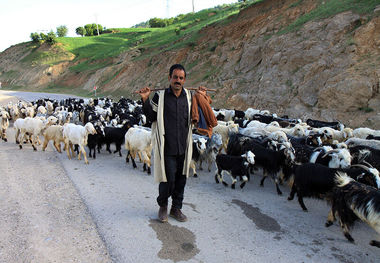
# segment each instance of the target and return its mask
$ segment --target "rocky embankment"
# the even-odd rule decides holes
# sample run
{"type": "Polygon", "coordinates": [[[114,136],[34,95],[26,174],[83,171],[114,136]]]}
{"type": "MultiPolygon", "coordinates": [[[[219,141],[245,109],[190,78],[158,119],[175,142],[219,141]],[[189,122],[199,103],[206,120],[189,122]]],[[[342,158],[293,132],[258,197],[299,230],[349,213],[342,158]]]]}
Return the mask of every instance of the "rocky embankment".
{"type": "Polygon", "coordinates": [[[380,71],[380,5],[368,14],[359,14],[349,11],[337,14],[328,18],[315,20],[306,23],[297,30],[286,33],[280,32],[302,15],[309,13],[316,8],[316,1],[307,0],[300,2],[288,0],[279,1],[267,0],[245,9],[225,23],[212,24],[201,30],[199,39],[192,45],[179,50],[167,51],[142,59],[141,54],[147,55],[148,50],[133,49],[113,59],[109,66],[94,71],[77,73],[68,69],[77,62],[72,62],[74,57],[67,56],[65,61],[54,65],[27,66],[21,61],[28,53],[23,45],[12,47],[0,54],[1,82],[32,89],[53,85],[89,90],[96,84],[104,91],[132,96],[135,89],[149,84],[162,87],[168,84],[166,76],[169,65],[173,63],[183,63],[188,70],[188,86],[205,85],[219,90],[213,96],[213,105],[217,107],[243,109],[250,107],[269,110],[277,114],[306,119],[310,117],[329,121],[338,120],[351,127],[365,126],[380,129],[380,97],[379,93],[380,71]]]}

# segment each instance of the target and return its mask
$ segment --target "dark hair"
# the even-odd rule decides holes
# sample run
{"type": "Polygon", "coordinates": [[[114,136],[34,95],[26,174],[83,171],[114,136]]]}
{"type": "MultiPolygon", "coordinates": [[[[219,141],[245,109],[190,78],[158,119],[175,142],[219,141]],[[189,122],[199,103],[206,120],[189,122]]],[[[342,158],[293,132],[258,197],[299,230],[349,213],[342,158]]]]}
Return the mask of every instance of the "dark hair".
{"type": "Polygon", "coordinates": [[[175,64],[171,66],[169,72],[169,76],[172,77],[172,74],[175,69],[183,70],[185,74],[185,78],[186,76],[186,71],[184,67],[180,64],[175,64]]]}

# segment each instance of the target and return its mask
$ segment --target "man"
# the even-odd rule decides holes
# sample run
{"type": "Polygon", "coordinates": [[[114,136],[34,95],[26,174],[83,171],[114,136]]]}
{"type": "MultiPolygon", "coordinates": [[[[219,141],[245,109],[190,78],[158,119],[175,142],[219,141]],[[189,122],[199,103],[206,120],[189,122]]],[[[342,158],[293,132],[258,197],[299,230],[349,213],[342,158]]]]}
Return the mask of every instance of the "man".
{"type": "MultiPolygon", "coordinates": [[[[150,102],[149,97],[151,91],[147,86],[138,92],[143,100],[143,107],[144,113],[152,123],[152,140],[154,152],[154,176],[156,181],[159,182],[159,193],[157,200],[159,206],[158,219],[162,222],[168,222],[168,216],[167,210],[169,197],[173,198],[170,212],[170,216],[181,222],[187,221],[187,217],[181,212],[184,194],[184,190],[189,172],[189,168],[192,155],[192,134],[191,111],[191,93],[183,87],[186,79],[186,72],[184,67],[178,63],[170,67],[168,79],[170,86],[167,88],[156,93],[150,102]]],[[[201,87],[196,91],[202,94],[206,94],[205,88],[201,87]]]]}

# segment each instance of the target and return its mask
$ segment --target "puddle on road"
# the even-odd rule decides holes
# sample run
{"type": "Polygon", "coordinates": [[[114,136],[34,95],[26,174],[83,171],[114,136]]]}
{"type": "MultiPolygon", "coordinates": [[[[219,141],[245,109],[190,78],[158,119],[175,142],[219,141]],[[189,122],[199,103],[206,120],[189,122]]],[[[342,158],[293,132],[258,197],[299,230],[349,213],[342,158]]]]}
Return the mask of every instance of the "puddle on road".
{"type": "Polygon", "coordinates": [[[262,230],[270,232],[281,232],[281,227],[277,222],[276,220],[269,216],[260,212],[260,209],[242,201],[241,200],[233,199],[232,202],[233,203],[239,206],[247,217],[252,220],[252,221],[256,226],[262,230]]]}
{"type": "Polygon", "coordinates": [[[196,246],[194,233],[183,227],[179,227],[172,225],[169,223],[162,223],[155,219],[151,219],[149,225],[156,233],[157,237],[162,243],[162,247],[158,254],[159,258],[163,259],[167,259],[171,260],[175,262],[181,261],[185,261],[189,260],[199,253],[199,250],[196,246]]]}

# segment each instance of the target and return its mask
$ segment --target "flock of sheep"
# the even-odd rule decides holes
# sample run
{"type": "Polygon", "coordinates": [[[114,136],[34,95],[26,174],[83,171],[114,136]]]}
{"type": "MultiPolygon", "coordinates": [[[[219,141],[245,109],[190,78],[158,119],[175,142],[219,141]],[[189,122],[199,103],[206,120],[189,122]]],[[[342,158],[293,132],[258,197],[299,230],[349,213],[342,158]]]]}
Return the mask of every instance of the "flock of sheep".
{"type": "MultiPolygon", "coordinates": [[[[354,241],[349,232],[356,219],[362,219],[380,234],[380,179],[379,175],[380,163],[380,131],[367,128],[351,129],[338,122],[327,122],[309,119],[305,121],[298,119],[292,119],[287,116],[279,117],[266,111],[261,111],[250,108],[245,111],[222,109],[213,109],[219,123],[213,130],[212,138],[193,134],[193,159],[191,165],[193,176],[197,176],[197,168],[202,169],[202,163],[207,162],[209,172],[212,165],[216,165],[215,182],[229,185],[222,177],[227,172],[232,178],[231,188],[235,188],[238,178],[242,189],[257,169],[263,169],[262,186],[267,177],[271,178],[276,186],[277,193],[281,195],[280,185],[287,181],[291,188],[289,201],[297,194],[298,201],[303,210],[307,210],[302,197],[324,198],[332,205],[325,225],[330,226],[337,217],[347,240],[354,241]]],[[[117,102],[107,99],[68,99],[60,101],[43,99],[30,103],[22,102],[12,103],[0,108],[1,138],[7,142],[6,133],[11,119],[15,130],[15,141],[21,150],[29,142],[35,151],[41,143],[44,151],[51,140],[59,153],[62,143],[69,159],[78,154],[79,161],[83,158],[88,165],[86,145],[89,149],[89,157],[96,158],[96,152],[100,152],[102,146],[106,144],[106,150],[111,153],[110,145],[115,143],[116,151],[121,157],[121,145],[125,145],[127,152],[126,161],[132,160],[133,167],[137,168],[135,160],[137,154],[144,165],[144,170],[150,174],[152,146],[150,124],[143,115],[141,102],[123,98],[117,102]],[[44,143],[40,142],[40,136],[44,136],[44,143]]],[[[371,245],[380,247],[380,241],[372,240],[371,245]]]]}

